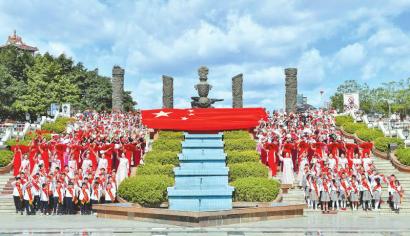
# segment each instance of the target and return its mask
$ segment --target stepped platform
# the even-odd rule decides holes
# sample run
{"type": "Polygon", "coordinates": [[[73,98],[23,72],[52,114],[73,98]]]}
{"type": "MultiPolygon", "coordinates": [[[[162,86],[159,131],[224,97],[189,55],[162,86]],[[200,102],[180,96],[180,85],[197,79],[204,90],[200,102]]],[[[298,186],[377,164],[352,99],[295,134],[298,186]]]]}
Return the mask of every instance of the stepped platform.
{"type": "Polygon", "coordinates": [[[174,168],[175,178],[175,186],[168,188],[169,210],[198,212],[211,211],[220,211],[232,209],[232,197],[233,187],[228,185],[228,175],[229,169],[225,165],[226,155],[224,152],[223,133],[213,134],[192,134],[184,133],[185,140],[182,144],[182,152],[179,156],[180,163],[180,167],[174,168]]]}
{"type": "Polygon", "coordinates": [[[146,222],[153,222],[163,224],[169,224],[190,227],[205,227],[226,225],[233,224],[271,220],[298,217],[302,216],[305,205],[303,204],[292,205],[282,204],[277,204],[273,203],[269,206],[258,207],[236,208],[229,210],[222,211],[202,212],[176,211],[167,209],[153,208],[141,208],[129,203],[120,203],[116,204],[100,204],[93,207],[96,211],[99,218],[108,218],[128,220],[134,220],[146,222]]]}

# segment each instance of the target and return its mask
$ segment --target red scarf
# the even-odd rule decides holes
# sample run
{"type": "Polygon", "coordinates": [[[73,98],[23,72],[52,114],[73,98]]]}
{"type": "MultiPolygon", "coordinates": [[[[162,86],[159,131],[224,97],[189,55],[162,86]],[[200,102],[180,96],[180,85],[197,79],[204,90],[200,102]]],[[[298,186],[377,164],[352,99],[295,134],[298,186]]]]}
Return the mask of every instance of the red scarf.
{"type": "Polygon", "coordinates": [[[352,186],[355,193],[357,193],[357,188],[355,183],[353,182],[352,181],[352,186]]]}
{"type": "Polygon", "coordinates": [[[110,197],[112,202],[114,202],[115,199],[112,193],[110,188],[108,188],[106,189],[110,197]]]}
{"type": "Polygon", "coordinates": [[[328,186],[326,181],[325,183],[324,181],[323,185],[325,192],[329,192],[328,186]]]}
{"type": "Polygon", "coordinates": [[[57,190],[59,203],[61,204],[63,201],[61,191],[61,187],[58,187],[57,190]]]}
{"type": "Polygon", "coordinates": [[[99,198],[98,189],[99,188],[95,187],[93,188],[94,196],[98,198],[97,199],[99,198]]]}
{"type": "Polygon", "coordinates": [[[316,182],[314,184],[313,182],[314,189],[318,197],[319,195],[319,194],[316,182]]]}
{"type": "Polygon", "coordinates": [[[71,195],[73,199],[73,202],[76,204],[77,203],[77,199],[74,193],[73,194],[73,189],[72,188],[68,188],[68,190],[71,195]]]}
{"type": "Polygon", "coordinates": [[[363,181],[362,184],[368,191],[372,191],[371,190],[367,182],[368,181],[363,181]]]}
{"type": "Polygon", "coordinates": [[[381,190],[381,186],[382,185],[378,184],[373,188],[373,192],[378,191],[379,187],[381,190]]]}
{"type": "Polygon", "coordinates": [[[32,197],[31,187],[30,187],[25,190],[27,191],[29,198],[29,204],[32,205],[33,201],[33,195],[32,197]]]}
{"type": "Polygon", "coordinates": [[[87,193],[85,189],[82,189],[82,194],[83,192],[84,197],[82,201],[83,204],[89,202],[89,198],[87,193]]]}
{"type": "Polygon", "coordinates": [[[16,183],[16,187],[18,191],[20,199],[23,199],[23,194],[20,183],[16,183]]]}
{"type": "Polygon", "coordinates": [[[344,179],[341,183],[341,184],[344,189],[345,192],[347,189],[347,187],[345,182],[344,179]]]}
{"type": "Polygon", "coordinates": [[[32,184],[38,192],[39,188],[40,189],[39,185],[34,181],[32,181],[32,184]]]}
{"type": "Polygon", "coordinates": [[[47,199],[49,197],[49,193],[47,188],[42,188],[43,193],[47,196],[47,199]]]}

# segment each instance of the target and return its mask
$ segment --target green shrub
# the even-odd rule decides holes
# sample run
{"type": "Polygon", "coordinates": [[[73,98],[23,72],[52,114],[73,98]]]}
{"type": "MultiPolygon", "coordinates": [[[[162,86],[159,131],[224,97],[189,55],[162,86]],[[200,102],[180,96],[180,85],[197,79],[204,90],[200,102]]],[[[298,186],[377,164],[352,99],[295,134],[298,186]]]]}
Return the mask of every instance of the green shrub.
{"type": "Polygon", "coordinates": [[[395,154],[400,163],[402,163],[404,165],[410,166],[410,149],[402,148],[396,150],[395,154]]]}
{"type": "Polygon", "coordinates": [[[249,132],[245,131],[240,131],[236,130],[238,131],[228,131],[224,132],[224,136],[223,134],[224,140],[231,139],[250,139],[250,135],[249,132]]]}
{"type": "Polygon", "coordinates": [[[183,140],[184,138],[184,136],[182,132],[163,131],[160,131],[159,134],[159,139],[168,139],[179,140],[183,140]]]}
{"type": "Polygon", "coordinates": [[[163,165],[161,164],[146,164],[139,166],[137,169],[137,175],[164,175],[172,177],[174,176],[174,172],[173,171],[174,165],[170,164],[163,165]]]}
{"type": "Polygon", "coordinates": [[[60,133],[58,134],[65,132],[66,128],[68,124],[75,121],[75,119],[74,118],[62,117],[58,117],[55,122],[49,122],[42,125],[41,129],[50,131],[51,132],[56,133],[60,133]]]}
{"type": "Polygon", "coordinates": [[[29,145],[30,143],[32,141],[27,139],[19,140],[18,143],[16,139],[10,139],[6,141],[5,144],[5,145],[10,147],[16,145],[29,145]]]}
{"type": "Polygon", "coordinates": [[[249,177],[245,178],[241,178],[229,184],[236,188],[233,195],[234,201],[259,202],[270,202],[277,198],[278,193],[279,195],[280,184],[278,181],[270,179],[263,177],[249,177]]]}
{"type": "Polygon", "coordinates": [[[168,151],[164,151],[152,150],[145,155],[144,160],[145,164],[154,164],[154,163],[166,165],[164,164],[171,164],[175,166],[176,166],[179,164],[178,153],[176,152],[168,151]]]}
{"type": "Polygon", "coordinates": [[[335,117],[335,121],[336,125],[340,127],[341,126],[342,126],[347,123],[353,123],[353,118],[350,116],[348,115],[344,115],[346,116],[337,116],[335,117]]]}
{"type": "Polygon", "coordinates": [[[247,138],[249,139],[230,139],[224,140],[225,144],[225,151],[237,151],[252,150],[256,150],[256,143],[255,141],[250,139],[250,137],[247,138]]]}
{"type": "Polygon", "coordinates": [[[227,161],[228,165],[231,164],[235,163],[252,162],[259,162],[259,153],[255,150],[249,151],[251,150],[248,150],[244,151],[227,151],[227,161]]]}
{"type": "Polygon", "coordinates": [[[362,128],[355,131],[356,135],[362,140],[367,141],[369,142],[374,140],[377,138],[384,137],[384,136],[383,132],[378,129],[376,129],[362,128]]]}
{"type": "Polygon", "coordinates": [[[397,138],[383,137],[379,137],[374,140],[374,145],[376,149],[383,152],[387,152],[388,150],[388,145],[391,143],[395,143],[399,146],[397,147],[400,148],[404,147],[404,143],[403,140],[397,138]]]}
{"type": "Polygon", "coordinates": [[[229,180],[232,181],[236,180],[240,178],[249,177],[261,177],[268,178],[268,168],[265,166],[257,162],[245,162],[243,163],[239,163],[231,164],[227,167],[229,167],[229,180]]]}
{"type": "Polygon", "coordinates": [[[11,163],[13,159],[13,152],[8,150],[0,150],[0,167],[4,167],[11,163]]]}
{"type": "Polygon", "coordinates": [[[353,134],[358,130],[363,128],[367,128],[367,126],[365,124],[361,123],[345,123],[343,126],[343,130],[351,134],[353,134]]]}
{"type": "Polygon", "coordinates": [[[140,204],[141,206],[148,207],[157,207],[163,202],[167,201],[167,187],[173,186],[174,182],[174,179],[168,176],[162,175],[139,175],[125,179],[122,183],[121,183],[118,190],[119,196],[123,198],[128,201],[140,204]]]}
{"type": "Polygon", "coordinates": [[[181,141],[180,140],[164,139],[157,139],[157,140],[153,142],[152,149],[158,151],[170,151],[180,153],[182,149],[181,141]]]}

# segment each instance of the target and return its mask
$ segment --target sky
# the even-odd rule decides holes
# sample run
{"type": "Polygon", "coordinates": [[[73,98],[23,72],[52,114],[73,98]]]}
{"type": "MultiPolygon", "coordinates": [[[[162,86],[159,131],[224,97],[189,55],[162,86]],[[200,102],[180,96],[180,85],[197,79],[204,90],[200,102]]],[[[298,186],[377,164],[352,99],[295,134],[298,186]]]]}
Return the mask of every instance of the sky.
{"type": "Polygon", "coordinates": [[[269,109],[281,109],[284,105],[284,68],[295,66],[298,70],[298,92],[308,97],[308,103],[317,106],[323,105],[343,81],[352,79],[367,83],[372,87],[381,86],[383,82],[410,78],[410,0],[322,0],[310,1],[276,0],[256,1],[234,0],[230,1],[210,0],[175,1],[89,0],[0,0],[0,43],[16,30],[26,44],[39,47],[40,53],[48,52],[54,55],[64,53],[91,70],[98,68],[101,75],[110,76],[113,65],[119,65],[125,69],[125,90],[131,91],[140,108],[160,108],[162,104],[162,74],[174,77],[174,106],[180,108],[190,107],[190,96],[197,96],[193,86],[198,82],[197,69],[203,65],[209,67],[208,82],[213,85],[209,98],[225,98],[224,102],[216,103],[216,107],[230,107],[232,103],[231,92],[231,78],[242,72],[244,77],[244,107],[265,107],[269,109]],[[319,94],[324,91],[323,99],[319,94]]]}

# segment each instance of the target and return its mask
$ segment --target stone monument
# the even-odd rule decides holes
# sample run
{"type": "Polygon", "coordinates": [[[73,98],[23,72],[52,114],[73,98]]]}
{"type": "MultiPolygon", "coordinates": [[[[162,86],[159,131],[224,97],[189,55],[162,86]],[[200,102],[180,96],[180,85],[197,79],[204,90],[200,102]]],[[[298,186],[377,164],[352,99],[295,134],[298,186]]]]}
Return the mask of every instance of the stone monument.
{"type": "Polygon", "coordinates": [[[121,112],[125,111],[124,110],[123,105],[124,82],[124,69],[123,69],[119,66],[114,66],[112,70],[112,111],[121,112]]]}
{"type": "Polygon", "coordinates": [[[198,92],[199,97],[191,97],[193,101],[191,101],[191,104],[192,108],[212,108],[212,104],[213,104],[218,101],[223,101],[223,99],[212,99],[208,98],[209,91],[213,88],[212,87],[207,81],[207,77],[209,70],[206,66],[202,66],[198,69],[198,73],[200,82],[196,85],[195,84],[195,88],[198,92]]]}
{"type": "Polygon", "coordinates": [[[242,108],[243,106],[243,74],[238,74],[232,78],[232,107],[235,108],[242,108]]]}
{"type": "Polygon", "coordinates": [[[173,78],[169,76],[164,75],[162,76],[163,86],[163,108],[173,108],[173,78]]]}
{"type": "Polygon", "coordinates": [[[286,90],[285,99],[285,109],[286,113],[296,113],[297,111],[297,69],[295,68],[286,68],[285,71],[285,86],[286,90]]]}

